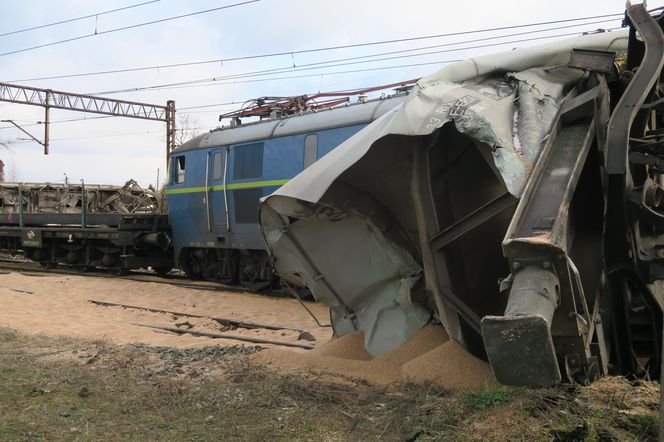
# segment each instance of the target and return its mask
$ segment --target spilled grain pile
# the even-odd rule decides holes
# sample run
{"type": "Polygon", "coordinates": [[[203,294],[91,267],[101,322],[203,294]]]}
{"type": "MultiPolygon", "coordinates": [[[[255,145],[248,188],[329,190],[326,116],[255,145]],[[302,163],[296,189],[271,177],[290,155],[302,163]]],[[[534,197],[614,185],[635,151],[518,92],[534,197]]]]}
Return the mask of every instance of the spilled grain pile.
{"type": "Polygon", "coordinates": [[[251,356],[254,362],[276,366],[280,368],[355,380],[361,380],[378,385],[386,385],[398,382],[433,383],[448,390],[458,390],[483,387],[487,385],[494,385],[495,381],[488,364],[466,352],[460,345],[449,339],[442,326],[429,325],[401,346],[373,359],[364,348],[364,335],[361,330],[339,338],[307,353],[296,353],[288,350],[274,349],[261,352],[251,356]]]}

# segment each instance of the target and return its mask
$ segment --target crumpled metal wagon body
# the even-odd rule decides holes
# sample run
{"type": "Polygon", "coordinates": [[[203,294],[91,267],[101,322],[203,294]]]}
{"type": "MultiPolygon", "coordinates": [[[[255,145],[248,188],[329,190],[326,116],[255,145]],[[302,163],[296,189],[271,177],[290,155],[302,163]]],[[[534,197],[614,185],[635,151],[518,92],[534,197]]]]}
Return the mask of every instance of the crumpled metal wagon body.
{"type": "Polygon", "coordinates": [[[307,286],[318,300],[330,306],[335,335],[363,329],[367,351],[375,356],[402,344],[431,320],[441,321],[449,335],[472,353],[489,361],[499,382],[518,385],[549,385],[564,378],[583,382],[605,372],[634,373],[647,370],[658,376],[661,332],[660,280],[664,277],[661,266],[662,180],[659,101],[664,42],[658,18],[652,18],[642,5],[628,6],[628,13],[643,38],[637,39],[635,25],[623,32],[602,33],[457,63],[419,81],[403,105],[389,112],[262,201],[260,212],[261,229],[279,275],[292,283],[307,286]]]}

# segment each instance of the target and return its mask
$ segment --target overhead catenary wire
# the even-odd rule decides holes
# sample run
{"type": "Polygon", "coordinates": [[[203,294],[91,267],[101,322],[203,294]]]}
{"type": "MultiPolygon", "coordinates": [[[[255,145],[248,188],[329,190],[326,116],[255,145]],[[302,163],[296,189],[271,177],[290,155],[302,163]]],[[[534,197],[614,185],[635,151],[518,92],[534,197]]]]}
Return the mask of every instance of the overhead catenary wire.
{"type": "Polygon", "coordinates": [[[415,63],[399,65],[383,66],[371,68],[349,70],[308,74],[287,76],[283,77],[275,77],[244,80],[236,80],[232,81],[208,84],[200,84],[184,86],[177,86],[160,89],[157,90],[175,89],[198,87],[205,87],[225,85],[230,85],[246,83],[285,80],[338,75],[351,74],[381,70],[399,69],[406,68],[444,64],[447,64],[460,61],[458,58],[454,60],[448,60],[419,63],[415,63]]]}
{"type": "MultiPolygon", "coordinates": [[[[37,81],[102,75],[142,71],[147,70],[165,69],[246,60],[274,57],[288,55],[295,55],[371,46],[406,42],[447,37],[467,35],[477,33],[491,32],[522,28],[550,25],[564,23],[611,18],[615,20],[625,15],[621,14],[608,14],[573,18],[550,21],[498,27],[423,36],[409,37],[376,41],[297,50],[291,50],[268,53],[208,60],[127,68],[80,73],[17,79],[11,81],[16,82],[37,81]]],[[[601,20],[600,22],[586,23],[580,23],[576,26],[605,22],[613,20],[601,20]]]]}
{"type": "Polygon", "coordinates": [[[158,2],[161,0],[151,0],[148,1],[123,7],[87,15],[45,24],[21,29],[3,33],[0,33],[0,37],[12,35],[26,32],[45,28],[82,20],[90,18],[97,17],[138,7],[158,2]]]}
{"type": "MultiPolygon", "coordinates": [[[[202,108],[207,108],[237,105],[241,104],[247,100],[235,101],[223,103],[209,104],[177,108],[177,113],[193,113],[186,111],[202,108]]],[[[100,116],[73,118],[60,120],[50,121],[49,124],[58,124],[74,122],[78,122],[92,120],[114,118],[118,118],[117,116],[111,115],[100,115],[100,116]]],[[[31,122],[35,120],[12,120],[16,122],[25,123],[27,124],[22,124],[23,127],[31,127],[43,125],[43,122],[31,122]]],[[[1,126],[0,130],[15,129],[15,126],[1,126]]],[[[201,112],[210,112],[208,111],[198,111],[201,112]]]]}
{"type": "MultiPolygon", "coordinates": [[[[446,60],[441,61],[390,66],[383,66],[375,68],[359,69],[344,71],[321,73],[293,76],[262,79],[248,80],[210,85],[196,85],[199,86],[214,86],[228,84],[256,82],[294,79],[334,75],[349,74],[382,70],[407,68],[451,63],[460,60],[446,60]]],[[[194,111],[188,112],[186,111],[201,108],[206,108],[218,106],[231,106],[240,105],[248,100],[237,100],[231,102],[206,105],[202,105],[178,108],[177,113],[199,113],[194,111]]],[[[68,123],[99,119],[114,118],[118,116],[108,115],[103,116],[87,117],[52,121],[48,124],[68,123]]],[[[42,125],[42,121],[35,123],[30,123],[22,125],[24,127],[30,127],[42,125]]],[[[16,129],[14,126],[1,126],[0,130],[16,129]]],[[[137,132],[139,133],[121,134],[122,135],[142,134],[147,132],[137,132]]],[[[213,128],[217,126],[210,126],[209,128],[213,128]]],[[[94,137],[84,137],[88,139],[94,137]]],[[[211,112],[209,111],[200,111],[203,112],[211,112]]]]}
{"type": "MultiPolygon", "coordinates": [[[[443,64],[455,62],[460,60],[447,60],[442,61],[392,66],[384,66],[375,68],[359,69],[346,71],[311,74],[263,79],[246,80],[226,83],[217,83],[213,86],[229,84],[252,82],[268,81],[314,77],[324,75],[349,74],[379,70],[403,68],[439,64],[443,64]]],[[[117,137],[154,134],[158,132],[150,131],[124,133],[62,138],[52,139],[52,141],[65,141],[87,139],[117,137]]],[[[236,101],[223,103],[184,107],[178,110],[203,108],[217,106],[224,106],[240,104],[245,101],[236,101]]],[[[88,119],[111,118],[116,118],[113,116],[99,116],[97,117],[63,120],[52,122],[53,123],[63,123],[77,121],[82,121],[88,119]]],[[[213,129],[219,126],[206,126],[195,128],[179,129],[177,130],[191,131],[213,129]]],[[[13,129],[13,126],[0,127],[0,130],[7,129],[13,129]]],[[[183,87],[206,86],[212,86],[212,85],[192,85],[183,87]]],[[[34,126],[42,123],[30,124],[24,126],[34,126]]],[[[20,140],[28,142],[32,140],[20,140]]]]}
{"type": "MultiPolygon", "coordinates": [[[[147,131],[127,132],[122,133],[102,134],[86,136],[74,137],[52,138],[50,140],[51,142],[81,140],[103,138],[121,137],[128,136],[149,135],[158,134],[162,135],[164,131],[151,131],[147,131]]],[[[188,128],[182,128],[177,130],[188,132],[193,131],[213,129],[218,126],[202,126],[204,127],[188,128]]],[[[17,140],[20,142],[33,142],[34,140],[26,138],[18,138],[17,140]]]]}
{"type": "MultiPolygon", "coordinates": [[[[248,100],[230,101],[229,102],[189,106],[179,108],[177,112],[185,114],[203,112],[217,112],[220,110],[213,110],[195,111],[195,109],[206,109],[214,107],[221,107],[236,106],[247,102],[248,100]]],[[[82,139],[98,138],[135,135],[140,135],[158,133],[153,131],[143,131],[139,132],[121,133],[99,135],[78,137],[59,138],[51,139],[51,141],[60,141],[82,139]]],[[[110,115],[97,116],[82,118],[76,118],[52,121],[48,124],[68,123],[84,121],[97,119],[116,118],[116,116],[110,115]]],[[[219,126],[202,126],[204,127],[186,128],[179,128],[176,130],[191,131],[213,129],[219,126]]],[[[23,124],[22,127],[38,126],[43,124],[42,122],[23,124]]],[[[16,129],[13,126],[0,127],[0,130],[11,129],[16,129]]],[[[33,140],[19,138],[20,141],[31,141],[33,140]]],[[[342,91],[330,91],[333,92],[344,92],[342,91]]],[[[367,87],[363,87],[359,89],[364,89],[367,87]]]]}
{"type": "MultiPolygon", "coordinates": [[[[333,64],[338,61],[363,59],[367,56],[354,57],[338,60],[334,60],[300,65],[295,67],[291,66],[264,71],[257,71],[248,73],[190,81],[180,85],[152,86],[145,90],[163,90],[233,84],[256,82],[272,80],[279,80],[352,73],[397,68],[413,67],[440,64],[447,64],[464,60],[462,58],[421,63],[416,63],[346,71],[327,72],[305,75],[249,80],[241,80],[245,78],[258,77],[288,73],[314,70],[333,67],[338,67],[361,64],[439,54],[494,46],[498,46],[537,40],[579,35],[577,32],[517,40],[467,47],[457,48],[449,50],[434,51],[423,53],[374,59],[361,61],[355,61],[333,64]],[[218,83],[223,80],[233,80],[220,83],[218,83]]],[[[133,90],[124,90],[110,93],[133,92],[133,90]]],[[[609,28],[601,31],[612,31],[621,28],[609,28]]],[[[145,89],[139,88],[137,92],[145,89]]],[[[378,56],[375,54],[370,57],[378,56]]],[[[394,51],[398,53],[402,51],[394,51]]]]}
{"type": "MultiPolygon", "coordinates": [[[[458,45],[459,44],[484,41],[542,32],[598,23],[593,22],[576,25],[557,27],[519,33],[507,34],[499,36],[486,37],[462,42],[454,42],[437,45],[414,48],[339,59],[306,64],[294,67],[278,68],[267,70],[244,73],[210,79],[192,80],[196,83],[213,81],[217,84],[202,84],[188,85],[189,80],[182,85],[161,85],[151,86],[147,88],[162,89],[175,89],[183,87],[221,85],[265,81],[264,79],[237,81],[238,79],[259,76],[272,75],[289,72],[316,69],[312,66],[319,66],[325,68],[342,66],[356,63],[343,63],[334,65],[330,64],[336,62],[363,59],[383,55],[425,50],[425,49],[458,45]],[[236,81],[221,83],[217,81],[232,79],[236,81]]],[[[321,76],[336,75],[379,70],[393,69],[450,63],[460,60],[455,59],[424,63],[418,63],[394,66],[382,66],[377,68],[361,69],[346,71],[329,72],[304,75],[270,78],[274,80],[281,80],[321,76]]],[[[497,42],[487,45],[456,48],[448,51],[439,51],[410,55],[413,57],[427,55],[434,53],[457,51],[489,46],[510,44],[518,42],[573,35],[578,35],[578,32],[537,37],[529,39],[515,40],[503,42],[497,42]]],[[[63,120],[51,122],[54,124],[112,117],[106,116],[98,116],[63,120]]],[[[203,105],[179,108],[179,111],[198,108],[230,105],[242,103],[240,100],[235,102],[225,103],[214,105],[203,105]]],[[[402,56],[370,60],[365,62],[372,62],[383,61],[398,58],[406,58],[402,56]]],[[[105,92],[108,93],[135,92],[136,88],[105,92]]],[[[13,126],[0,127],[0,130],[13,129],[13,126]]],[[[42,123],[32,123],[25,126],[35,126],[42,123]]]]}
{"type": "MultiPolygon", "coordinates": [[[[217,82],[213,85],[243,83],[259,81],[265,81],[268,79],[260,79],[237,81],[237,79],[250,77],[270,75],[288,72],[334,67],[362,63],[370,63],[395,59],[421,56],[449,52],[480,48],[489,46],[504,45],[527,41],[560,37],[579,34],[578,32],[545,36],[466,47],[401,56],[378,59],[365,60],[387,54],[395,54],[407,52],[420,51],[431,48],[452,46],[464,43],[485,41],[522,35],[601,23],[607,20],[602,21],[556,27],[548,29],[536,30],[482,38],[460,42],[445,43],[438,45],[428,46],[346,58],[307,64],[294,67],[272,69],[265,71],[258,71],[208,79],[202,79],[171,84],[150,86],[143,88],[135,88],[130,90],[112,91],[106,93],[131,92],[148,89],[173,89],[182,87],[209,86],[213,84],[189,84],[194,83],[217,82]],[[354,60],[362,59],[366,61],[358,62],[331,64],[339,61],[354,60]],[[236,80],[226,83],[217,83],[224,79],[232,79],[236,80]]],[[[383,66],[375,68],[319,73],[308,75],[303,75],[272,78],[269,80],[282,80],[318,76],[336,75],[361,72],[449,63],[459,60],[445,60],[426,63],[419,63],[395,66],[383,66]]],[[[180,108],[179,111],[190,109],[240,104],[240,101],[230,103],[210,104],[180,108]]],[[[103,118],[109,118],[109,116],[99,116],[95,117],[78,118],[56,121],[51,123],[62,123],[103,118]]],[[[42,123],[26,124],[26,126],[35,126],[42,123]]],[[[14,126],[7,126],[0,129],[10,129],[14,126]]]]}
{"type": "MultiPolygon", "coordinates": [[[[195,109],[216,107],[233,106],[241,104],[248,100],[243,100],[241,101],[233,101],[229,102],[191,106],[179,108],[176,112],[181,113],[192,113],[186,111],[195,109]]],[[[117,116],[111,115],[102,115],[98,116],[65,119],[61,120],[50,121],[49,124],[58,124],[101,119],[118,118],[117,116]]],[[[41,121],[34,123],[29,120],[12,120],[16,122],[26,123],[21,126],[26,127],[40,126],[45,124],[41,121]]],[[[151,130],[146,132],[137,132],[118,134],[101,135],[104,136],[118,136],[139,134],[148,133],[153,133],[151,130]]],[[[0,128],[0,130],[15,129],[15,126],[5,126],[0,128]]],[[[213,128],[215,126],[206,127],[193,129],[177,129],[180,130],[192,130],[213,128]]],[[[52,139],[52,141],[60,141],[64,139],[52,139]]],[[[82,137],[85,138],[92,138],[90,137],[82,137]]],[[[217,112],[216,110],[211,112],[217,112]]]]}
{"type": "MultiPolygon", "coordinates": [[[[109,95],[121,93],[139,92],[149,90],[163,90],[200,85],[207,83],[228,84],[240,83],[244,81],[233,81],[225,83],[218,83],[225,80],[235,80],[249,77],[270,75],[319,69],[385,61],[454,52],[526,42],[547,39],[580,35],[577,32],[545,36],[533,37],[522,39],[499,42],[434,51],[416,54],[403,55],[366,60],[370,57],[376,57],[393,53],[401,53],[408,50],[398,51],[339,59],[287,67],[226,76],[214,77],[153,85],[107,91],[93,92],[92,95],[109,95]]],[[[602,31],[611,31],[620,28],[610,28],[602,31]]],[[[438,47],[452,45],[450,44],[443,44],[438,47]]],[[[447,63],[460,60],[451,60],[447,63]]],[[[498,38],[494,36],[491,40],[498,38]]]]}
{"type": "MultiPolygon", "coordinates": [[[[226,82],[214,82],[214,84],[188,84],[180,86],[159,87],[152,87],[148,88],[161,90],[191,87],[214,86],[243,83],[294,79],[323,76],[348,74],[381,70],[426,66],[442,64],[446,64],[458,61],[458,59],[431,62],[404,64],[405,65],[383,66],[374,68],[358,69],[342,71],[330,72],[271,78],[247,80],[237,80],[226,82]]],[[[179,112],[192,109],[209,107],[234,105],[242,103],[244,101],[233,101],[233,102],[185,107],[179,108],[179,112]]],[[[113,118],[113,116],[97,116],[95,117],[79,118],[55,121],[51,123],[63,123],[104,118],[113,118]]],[[[568,33],[559,35],[547,36],[525,39],[527,41],[573,35],[578,35],[578,33],[568,33]]],[[[408,56],[392,57],[382,59],[365,61],[368,62],[383,61],[398,58],[402,58],[421,55],[430,55],[431,53],[424,54],[416,54],[408,56]]],[[[524,41],[520,40],[477,46],[480,47],[507,44],[524,41]]],[[[356,64],[356,63],[345,63],[334,65],[323,66],[320,68],[325,68],[356,64]]],[[[125,92],[134,92],[138,90],[128,90],[107,92],[105,94],[125,92]]],[[[120,135],[136,135],[146,133],[140,131],[139,133],[119,134],[120,135]]],[[[13,126],[0,127],[0,130],[13,129],[13,126]]],[[[36,126],[42,123],[25,124],[25,126],[36,126]]],[[[240,76],[250,76],[255,74],[249,73],[247,74],[237,74],[240,76]]],[[[310,70],[313,68],[300,68],[295,70],[310,70]]],[[[285,73],[287,70],[272,73],[271,74],[285,73]]],[[[227,79],[226,77],[219,77],[218,80],[227,79]]],[[[449,51],[435,51],[435,53],[449,51]]],[[[263,71],[261,75],[267,75],[263,71]]],[[[617,28],[612,28],[608,30],[619,29],[617,28]]]]}
{"type": "Polygon", "coordinates": [[[25,52],[42,48],[66,43],[79,40],[86,38],[113,33],[164,22],[198,15],[236,7],[258,2],[262,0],[247,0],[245,1],[223,6],[165,18],[121,27],[108,30],[95,32],[57,41],[42,44],[26,48],[0,53],[0,57],[25,52]]]}

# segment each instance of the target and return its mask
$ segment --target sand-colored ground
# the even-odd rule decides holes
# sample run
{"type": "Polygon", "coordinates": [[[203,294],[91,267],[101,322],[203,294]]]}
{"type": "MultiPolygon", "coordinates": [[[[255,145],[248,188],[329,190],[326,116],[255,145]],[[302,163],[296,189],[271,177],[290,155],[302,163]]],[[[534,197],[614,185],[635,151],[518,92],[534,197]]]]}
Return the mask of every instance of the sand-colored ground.
{"type": "MultiPolygon", "coordinates": [[[[213,345],[234,345],[241,341],[173,334],[135,325],[142,324],[175,327],[177,323],[189,322],[197,330],[223,333],[222,329],[214,330],[217,325],[214,321],[184,317],[113,307],[101,307],[88,303],[89,299],[202,315],[306,329],[316,338],[316,342],[298,341],[298,332],[286,331],[235,329],[225,333],[284,341],[320,345],[330,339],[332,329],[318,327],[314,321],[294,299],[269,297],[248,293],[197,290],[163,284],[84,276],[59,275],[29,276],[17,273],[0,274],[0,327],[7,327],[28,333],[103,339],[119,344],[135,343],[139,342],[157,346],[190,347],[213,345]]],[[[328,309],[320,304],[308,303],[321,322],[329,323],[328,309]]],[[[296,352],[305,350],[291,349],[296,352]]]]}
{"type": "MultiPolygon", "coordinates": [[[[374,358],[364,350],[362,331],[358,331],[337,339],[331,339],[331,329],[319,327],[294,299],[269,297],[249,293],[205,291],[156,283],[69,275],[28,276],[18,273],[0,274],[0,327],[7,327],[31,334],[78,337],[108,340],[118,344],[143,343],[155,346],[169,346],[183,348],[214,345],[255,345],[235,340],[180,335],[144,327],[137,324],[187,328],[198,331],[224,333],[312,345],[317,347],[311,351],[260,344],[269,349],[252,355],[253,362],[275,366],[281,371],[292,370],[345,379],[360,380],[379,385],[387,385],[398,382],[434,383],[449,390],[479,388],[495,383],[489,365],[467,353],[457,344],[449,339],[441,326],[428,326],[399,348],[374,358]],[[89,300],[123,304],[259,323],[306,329],[317,339],[313,342],[298,340],[298,332],[288,330],[242,329],[226,330],[213,320],[115,307],[104,307],[92,304],[89,300]]],[[[307,303],[322,322],[328,323],[329,310],[321,304],[307,303]]]]}
{"type": "Polygon", "coordinates": [[[349,380],[360,380],[379,385],[387,385],[398,382],[431,383],[448,390],[475,389],[497,384],[488,364],[466,352],[461,346],[448,338],[442,326],[429,325],[400,347],[373,359],[365,350],[363,344],[364,337],[363,332],[359,331],[331,341],[309,352],[296,354],[280,349],[272,349],[254,354],[251,358],[256,362],[314,374],[322,374],[349,380]]]}

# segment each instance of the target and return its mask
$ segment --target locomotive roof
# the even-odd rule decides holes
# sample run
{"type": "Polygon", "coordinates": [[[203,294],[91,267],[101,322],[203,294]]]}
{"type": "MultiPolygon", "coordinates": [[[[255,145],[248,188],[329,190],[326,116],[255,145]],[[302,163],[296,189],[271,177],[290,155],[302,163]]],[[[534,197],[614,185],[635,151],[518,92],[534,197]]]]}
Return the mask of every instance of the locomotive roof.
{"type": "Polygon", "coordinates": [[[289,116],[284,118],[244,124],[232,127],[221,127],[204,134],[197,136],[177,147],[173,153],[248,142],[284,136],[310,132],[371,122],[405,100],[406,92],[388,96],[321,111],[289,116]]]}

